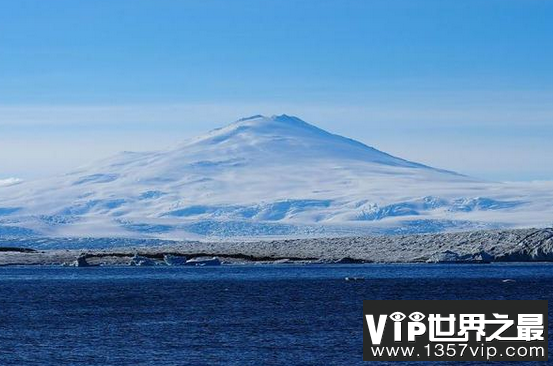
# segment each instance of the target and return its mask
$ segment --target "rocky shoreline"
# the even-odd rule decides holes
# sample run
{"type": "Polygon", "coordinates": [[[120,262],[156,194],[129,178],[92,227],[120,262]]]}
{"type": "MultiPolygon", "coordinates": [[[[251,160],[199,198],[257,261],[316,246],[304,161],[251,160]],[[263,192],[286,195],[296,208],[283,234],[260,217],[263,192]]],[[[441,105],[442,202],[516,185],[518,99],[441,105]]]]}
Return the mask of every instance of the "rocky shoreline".
{"type": "MultiPolygon", "coordinates": [[[[84,249],[87,239],[70,239],[41,238],[34,241],[42,246],[49,241],[63,241],[68,249],[33,249],[33,239],[20,240],[0,239],[0,265],[64,265],[87,266],[112,265],[138,265],[200,266],[226,264],[257,263],[273,264],[296,263],[473,263],[553,261],[553,228],[539,229],[493,230],[434,234],[330,238],[219,242],[186,242],[154,241],[152,245],[145,245],[142,239],[139,246],[132,246],[132,240],[126,239],[125,246],[106,249],[84,249]]],[[[93,238],[94,242],[102,242],[100,238],[93,238]]]]}

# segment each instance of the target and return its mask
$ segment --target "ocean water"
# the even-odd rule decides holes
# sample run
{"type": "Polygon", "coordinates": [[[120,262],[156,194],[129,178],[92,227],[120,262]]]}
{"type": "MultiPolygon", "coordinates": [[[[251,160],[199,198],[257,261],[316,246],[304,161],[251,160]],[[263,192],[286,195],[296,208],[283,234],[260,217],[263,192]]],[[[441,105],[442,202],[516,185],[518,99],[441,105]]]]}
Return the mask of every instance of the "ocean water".
{"type": "MultiPolygon", "coordinates": [[[[553,299],[553,264],[426,265],[278,265],[258,265],[193,268],[165,267],[74,268],[52,267],[0,267],[0,362],[1,366],[126,365],[362,365],[362,300],[375,299],[553,299]],[[365,277],[365,281],[344,281],[345,276],[365,277]],[[503,283],[508,277],[516,282],[503,283]]],[[[549,321],[550,355],[551,360],[552,321],[550,317],[549,321]]],[[[513,365],[531,364],[514,361],[513,365]]]]}

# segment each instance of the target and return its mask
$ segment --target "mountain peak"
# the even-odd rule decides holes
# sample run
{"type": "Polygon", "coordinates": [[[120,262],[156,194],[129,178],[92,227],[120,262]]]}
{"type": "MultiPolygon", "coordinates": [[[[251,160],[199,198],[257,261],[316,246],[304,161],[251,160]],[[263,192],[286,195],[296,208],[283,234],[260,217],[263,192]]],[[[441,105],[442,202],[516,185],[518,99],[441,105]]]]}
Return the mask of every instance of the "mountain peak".
{"type": "Polygon", "coordinates": [[[220,156],[238,156],[250,160],[258,156],[276,161],[283,161],[316,160],[325,159],[329,161],[340,160],[370,162],[379,165],[414,168],[435,169],[390,155],[355,140],[337,135],[310,124],[297,117],[284,114],[268,116],[258,114],[242,118],[224,127],[213,130],[180,146],[185,149],[194,145],[198,151],[202,150],[212,152],[217,151],[220,156]]]}
{"type": "Polygon", "coordinates": [[[294,116],[290,116],[285,114],[268,116],[258,114],[247,117],[241,118],[230,124],[220,128],[215,129],[206,134],[191,141],[192,143],[207,142],[211,142],[220,143],[241,137],[251,139],[256,139],[262,136],[273,138],[276,136],[284,136],[293,137],[301,139],[312,137],[332,136],[331,134],[294,116]]]}
{"type": "Polygon", "coordinates": [[[236,121],[237,122],[241,122],[255,120],[270,120],[280,122],[301,122],[306,123],[299,118],[294,116],[290,116],[286,114],[267,116],[259,114],[258,114],[250,116],[241,118],[236,121]]]}
{"type": "Polygon", "coordinates": [[[269,118],[277,122],[288,123],[298,123],[305,124],[306,122],[297,117],[293,116],[285,115],[287,114],[284,114],[280,115],[274,115],[269,118]]]}
{"type": "Polygon", "coordinates": [[[291,116],[286,114],[267,116],[258,114],[239,119],[231,125],[235,125],[237,124],[242,125],[246,124],[251,125],[256,124],[262,124],[277,123],[281,125],[287,125],[291,126],[294,125],[306,127],[308,126],[315,127],[295,116],[291,116]]]}

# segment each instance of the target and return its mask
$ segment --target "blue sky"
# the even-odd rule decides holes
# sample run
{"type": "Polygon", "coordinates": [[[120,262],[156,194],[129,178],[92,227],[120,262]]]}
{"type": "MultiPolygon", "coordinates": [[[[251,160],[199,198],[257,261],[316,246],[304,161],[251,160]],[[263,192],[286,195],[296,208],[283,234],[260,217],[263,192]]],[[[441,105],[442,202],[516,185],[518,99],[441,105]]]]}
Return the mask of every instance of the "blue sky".
{"type": "Polygon", "coordinates": [[[553,2],[545,0],[374,0],[370,1],[210,0],[130,0],[64,1],[20,0],[0,3],[0,177],[32,178],[56,174],[120,150],[159,149],[247,115],[292,113],[314,124],[403,157],[489,179],[506,180],[553,179],[553,70],[553,2]]]}

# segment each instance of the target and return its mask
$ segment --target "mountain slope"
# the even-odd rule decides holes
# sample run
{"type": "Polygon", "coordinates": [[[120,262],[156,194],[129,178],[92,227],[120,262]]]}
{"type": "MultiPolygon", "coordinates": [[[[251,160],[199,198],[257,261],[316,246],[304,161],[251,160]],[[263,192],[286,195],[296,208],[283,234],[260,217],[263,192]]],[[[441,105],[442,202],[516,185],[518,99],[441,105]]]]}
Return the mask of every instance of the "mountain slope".
{"type": "Polygon", "coordinates": [[[295,117],[283,115],[274,117],[255,116],[242,119],[165,151],[136,153],[125,152],[62,176],[0,188],[0,235],[143,236],[174,238],[205,236],[335,235],[370,232],[422,232],[481,227],[519,225],[544,225],[545,212],[550,212],[551,192],[548,184],[512,185],[482,182],[455,173],[430,167],[392,156],[356,141],[326,132],[295,117]]]}

